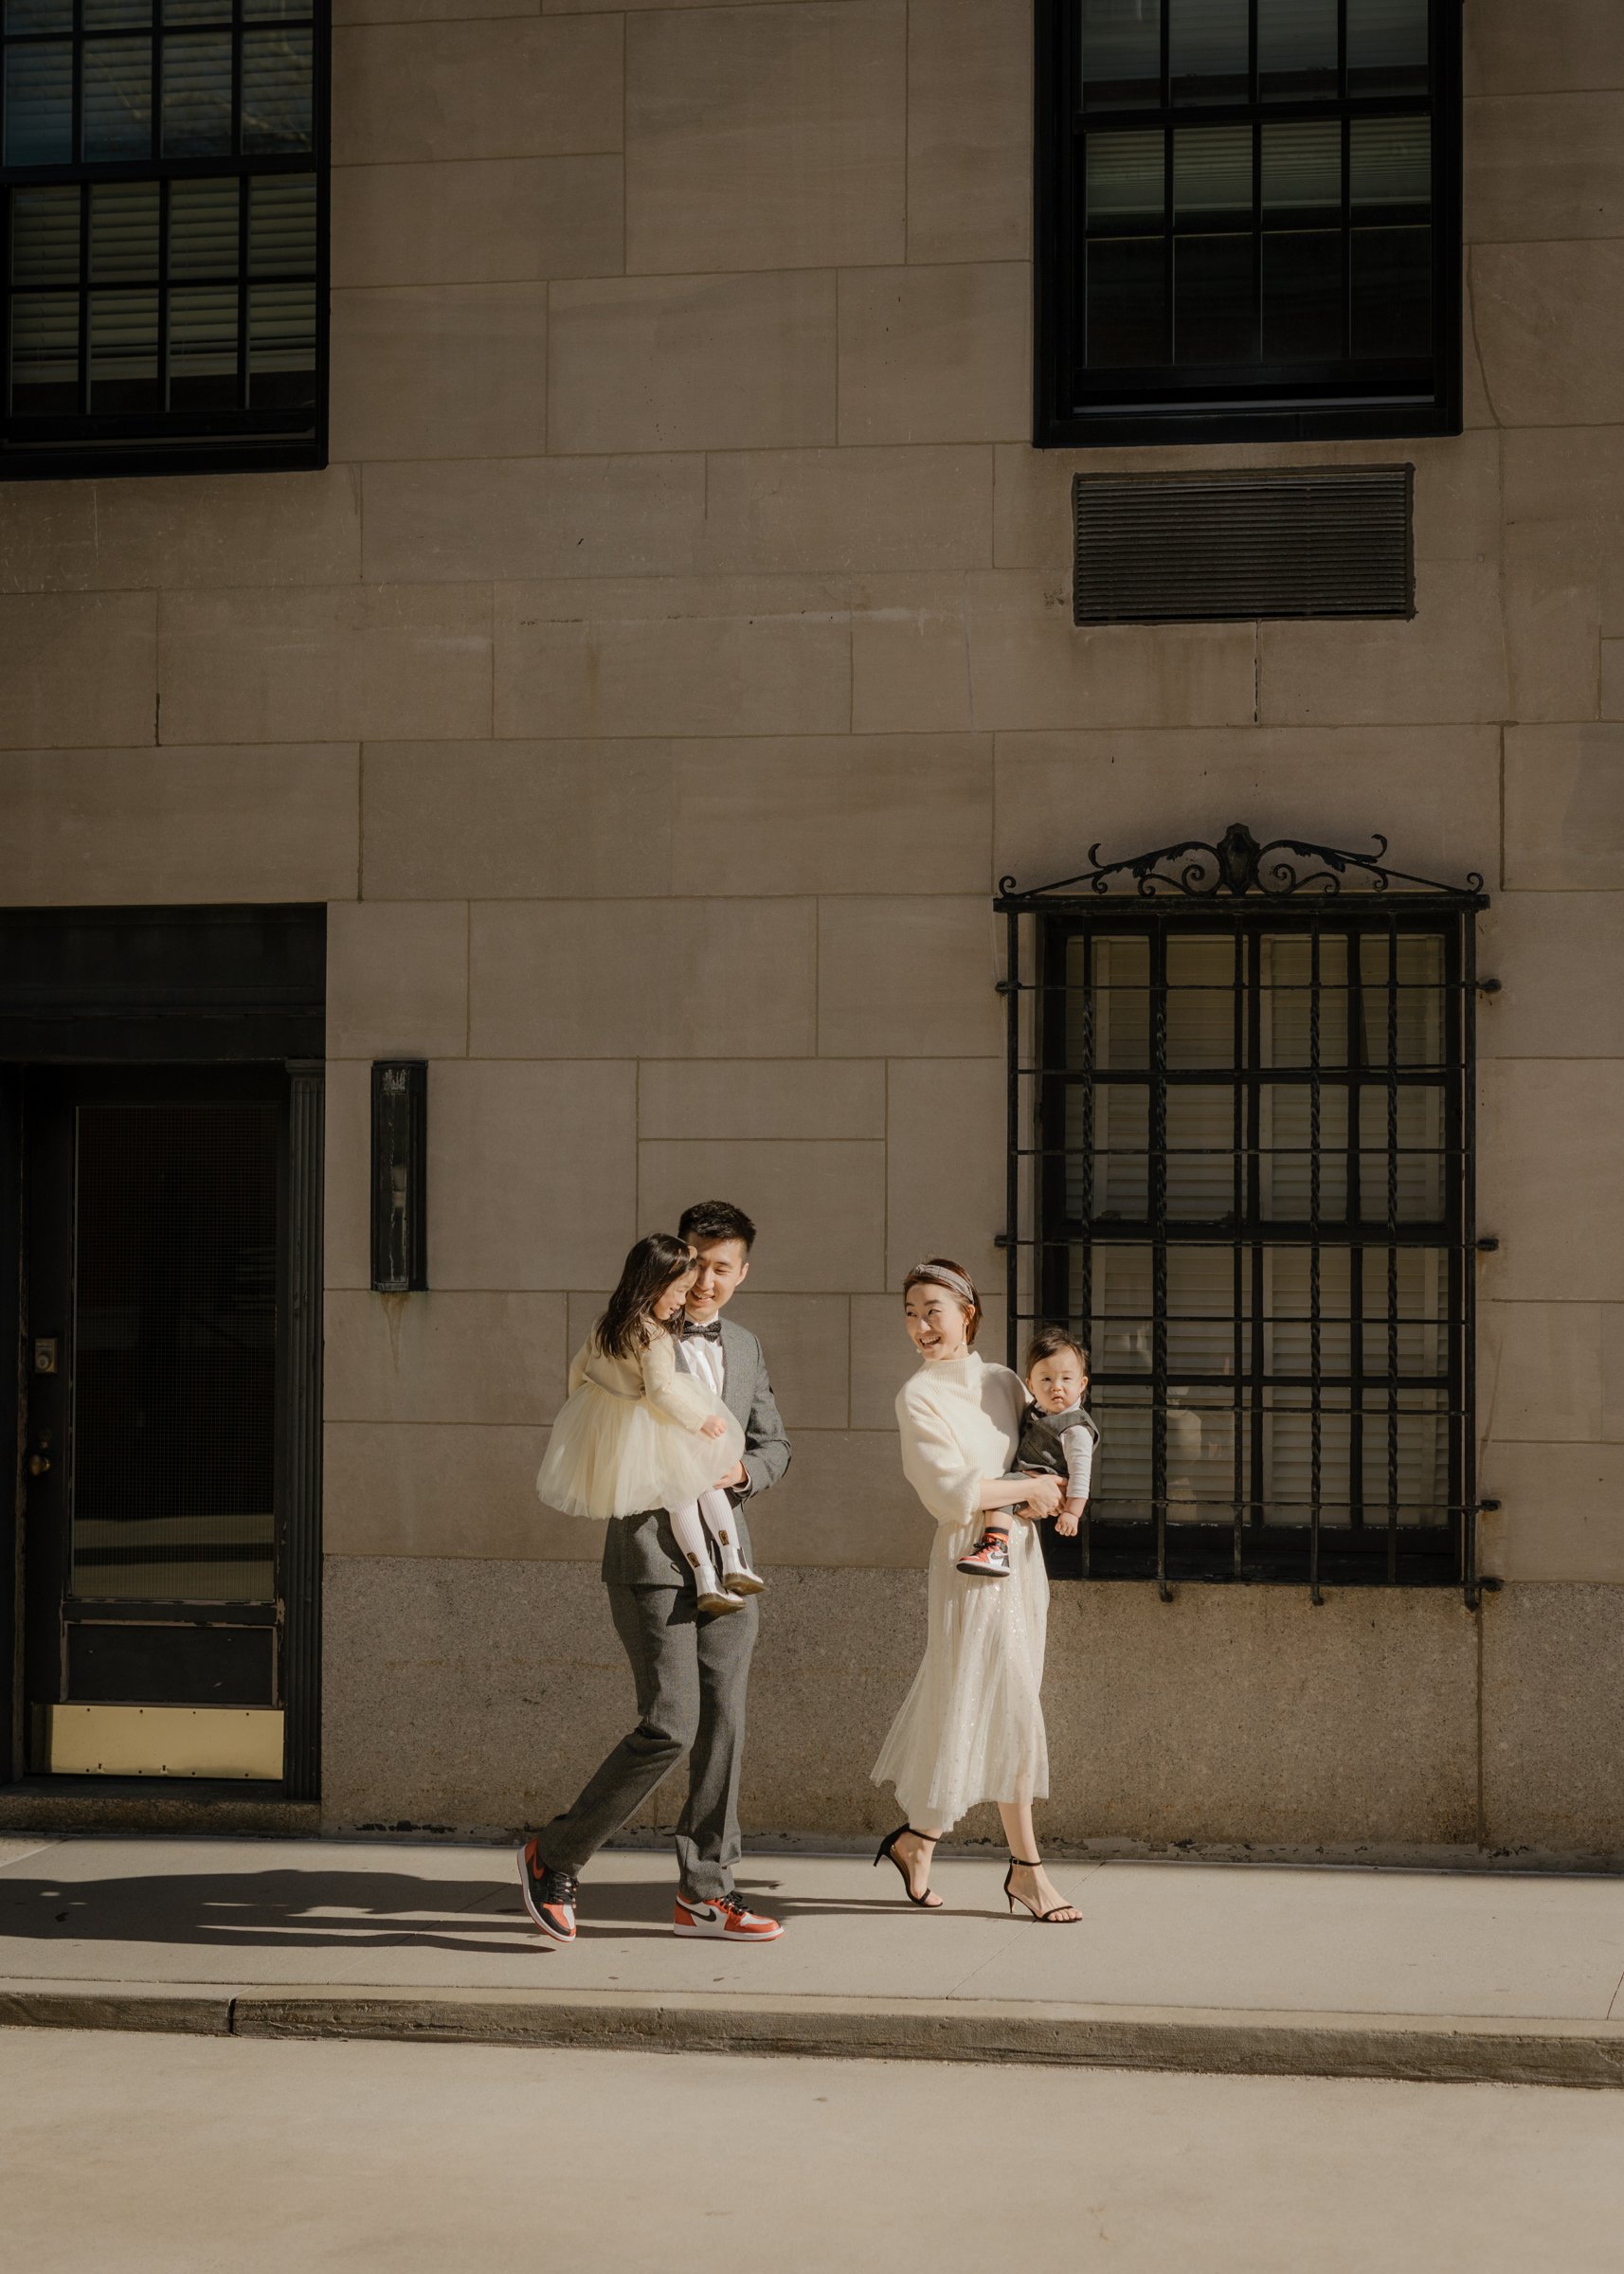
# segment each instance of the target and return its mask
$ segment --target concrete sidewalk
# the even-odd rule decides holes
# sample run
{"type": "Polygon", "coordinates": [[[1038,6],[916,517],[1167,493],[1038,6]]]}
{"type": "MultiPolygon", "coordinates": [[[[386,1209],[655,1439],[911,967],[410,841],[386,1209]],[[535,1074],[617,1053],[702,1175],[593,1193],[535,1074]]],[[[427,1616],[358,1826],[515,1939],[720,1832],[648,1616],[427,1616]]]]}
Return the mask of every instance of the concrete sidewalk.
{"type": "Polygon", "coordinates": [[[1003,1913],[1001,1860],[946,1856],[934,1875],[948,1908],[928,1915],[904,1904],[896,1877],[859,1859],[807,1854],[746,1860],[741,1889],[785,1921],[785,1937],[767,1949],[676,1940],[669,1932],[674,1868],[665,1851],[616,1851],[598,1858],[584,1887],[580,1937],[568,1949],[546,1944],[522,1915],[511,1850],[441,1844],[16,1836],[0,1842],[0,2021],[243,2034],[396,2037],[1069,2063],[1287,2074],[1369,2075],[1624,2085],[1624,1879],[1131,1860],[1056,1865],[1054,1876],[1084,1914],[1081,1925],[1043,1928],[1003,1913]]]}

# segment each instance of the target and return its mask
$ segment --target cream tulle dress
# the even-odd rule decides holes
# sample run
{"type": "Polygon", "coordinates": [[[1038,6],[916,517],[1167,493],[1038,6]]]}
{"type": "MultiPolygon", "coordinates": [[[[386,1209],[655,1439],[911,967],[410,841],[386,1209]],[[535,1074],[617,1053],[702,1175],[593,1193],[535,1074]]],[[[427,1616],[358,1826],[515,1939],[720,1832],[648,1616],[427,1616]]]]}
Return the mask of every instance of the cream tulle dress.
{"type": "Polygon", "coordinates": [[[954,1566],[979,1539],[985,1513],[976,1506],[983,1479],[1012,1473],[1027,1396],[1018,1377],[1006,1367],[985,1363],[972,1351],[961,1358],[922,1364],[896,1398],[904,1472],[938,1526],[929,1563],[928,1636],[924,1658],[872,1771],[874,1782],[892,1782],[911,1826],[944,1832],[978,1801],[1028,1801],[1048,1796],[1048,1760],[1040,1694],[1045,1651],[1048,1584],[1036,1525],[1017,1518],[1010,1522],[1010,1575],[999,1580],[961,1574],[954,1566]]]}
{"type": "Polygon", "coordinates": [[[612,1359],[589,1340],[571,1362],[567,1400],[557,1417],[535,1484],[544,1504],[569,1515],[602,1520],[689,1504],[737,1466],[745,1446],[741,1424],[702,1380],[678,1369],[677,1339],[657,1325],[647,1347],[631,1359],[612,1359]],[[701,1423],[713,1415],[725,1420],[727,1433],[718,1438],[700,1434],[701,1423]]]}

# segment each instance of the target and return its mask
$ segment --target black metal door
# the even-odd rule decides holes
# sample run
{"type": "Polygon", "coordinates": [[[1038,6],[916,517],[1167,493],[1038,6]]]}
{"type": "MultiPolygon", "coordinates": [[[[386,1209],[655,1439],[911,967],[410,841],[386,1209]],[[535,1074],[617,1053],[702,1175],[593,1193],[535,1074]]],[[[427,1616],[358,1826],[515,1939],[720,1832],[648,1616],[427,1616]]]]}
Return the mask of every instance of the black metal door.
{"type": "Polygon", "coordinates": [[[23,1078],[24,1249],[25,1737],[31,1772],[280,1779],[283,1774],[284,1607],[288,1598],[289,1077],[279,1070],[36,1070],[23,1078]]]}

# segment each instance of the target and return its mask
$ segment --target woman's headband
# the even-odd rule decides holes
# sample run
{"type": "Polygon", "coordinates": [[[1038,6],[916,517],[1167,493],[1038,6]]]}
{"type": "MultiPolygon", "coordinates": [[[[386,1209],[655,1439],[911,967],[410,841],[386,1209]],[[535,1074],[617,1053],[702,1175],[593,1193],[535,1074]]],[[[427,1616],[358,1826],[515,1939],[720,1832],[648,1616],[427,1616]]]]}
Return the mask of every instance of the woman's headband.
{"type": "Polygon", "coordinates": [[[947,1265],[927,1262],[916,1265],[907,1277],[911,1284],[929,1283],[942,1286],[972,1312],[980,1309],[980,1300],[973,1284],[961,1272],[947,1265]]]}

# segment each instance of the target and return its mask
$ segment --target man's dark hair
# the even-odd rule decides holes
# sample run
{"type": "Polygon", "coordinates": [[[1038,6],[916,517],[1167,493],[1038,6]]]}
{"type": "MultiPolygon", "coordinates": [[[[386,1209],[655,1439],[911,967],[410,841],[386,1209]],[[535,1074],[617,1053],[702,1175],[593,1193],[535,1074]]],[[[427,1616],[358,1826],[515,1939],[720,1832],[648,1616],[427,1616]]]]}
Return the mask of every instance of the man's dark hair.
{"type": "Polygon", "coordinates": [[[678,1236],[695,1247],[722,1240],[741,1240],[749,1254],[756,1236],[756,1226],[745,1212],[735,1205],[722,1200],[705,1200],[692,1205],[683,1212],[678,1223],[678,1236]]]}

